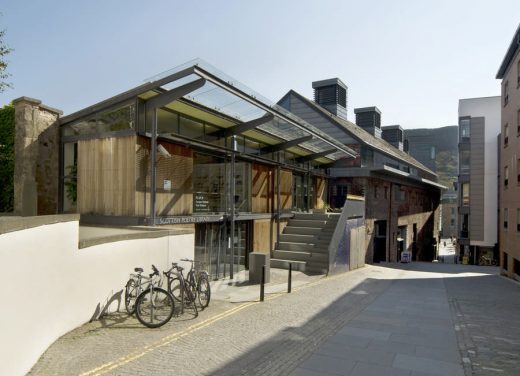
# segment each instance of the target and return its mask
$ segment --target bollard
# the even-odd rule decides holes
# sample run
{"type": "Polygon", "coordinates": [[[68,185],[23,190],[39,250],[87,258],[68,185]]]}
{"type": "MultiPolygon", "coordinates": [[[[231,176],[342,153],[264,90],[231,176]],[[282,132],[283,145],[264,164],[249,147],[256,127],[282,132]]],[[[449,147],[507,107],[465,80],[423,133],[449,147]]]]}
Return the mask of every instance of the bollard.
{"type": "Polygon", "coordinates": [[[263,266],[262,267],[261,283],[260,288],[260,301],[263,302],[264,300],[264,292],[265,274],[265,265],[263,266]]]}
{"type": "Polygon", "coordinates": [[[289,263],[289,267],[288,280],[288,293],[291,293],[292,281],[292,263],[289,263]]]}

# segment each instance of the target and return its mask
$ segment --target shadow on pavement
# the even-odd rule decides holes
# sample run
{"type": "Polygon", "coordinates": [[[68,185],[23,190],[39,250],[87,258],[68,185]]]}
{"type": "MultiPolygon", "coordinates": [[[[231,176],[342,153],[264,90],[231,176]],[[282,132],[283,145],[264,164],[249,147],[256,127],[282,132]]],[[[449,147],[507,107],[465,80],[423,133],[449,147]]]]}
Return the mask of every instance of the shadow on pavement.
{"type": "MultiPolygon", "coordinates": [[[[288,375],[310,356],[325,341],[353,319],[368,320],[375,309],[382,318],[380,322],[374,322],[374,328],[385,328],[384,309],[378,301],[377,308],[366,309],[391,286],[403,292],[410,291],[410,296],[425,296],[420,294],[435,291],[436,298],[431,301],[433,313],[437,300],[446,312],[450,311],[445,318],[435,319],[432,312],[424,314],[424,322],[430,329],[438,326],[438,330],[448,330],[453,334],[458,327],[457,338],[460,354],[471,361],[464,366],[479,374],[486,374],[486,369],[492,368],[508,374],[516,374],[520,361],[520,322],[517,317],[520,310],[520,286],[511,283],[498,276],[497,268],[455,265],[455,269],[446,264],[439,268],[425,263],[413,263],[405,265],[383,265],[388,268],[447,274],[446,279],[442,277],[391,279],[366,279],[317,313],[302,325],[286,328],[210,373],[212,375],[244,375],[255,374],[288,375]]],[[[269,315],[277,309],[264,304],[255,306],[259,314],[269,315]]],[[[403,307],[403,312],[389,312],[389,316],[399,314],[404,322],[413,315],[403,307]]],[[[410,343],[394,343],[396,354],[403,349],[410,349],[410,343]]],[[[462,365],[459,353],[455,348],[452,363],[462,365]]],[[[326,361],[321,369],[311,370],[308,374],[322,374],[328,366],[326,361]]],[[[418,315],[412,301],[408,301],[406,307],[418,315]]],[[[422,320],[410,319],[419,329],[422,320]]],[[[362,347],[366,338],[360,337],[358,346],[362,347]]],[[[331,364],[340,360],[325,357],[331,364]]],[[[349,369],[343,369],[341,374],[350,375],[349,369]]],[[[396,326],[387,317],[388,326],[396,326]]],[[[418,329],[416,337],[422,336],[418,329]]],[[[345,347],[345,357],[349,353],[345,347]]],[[[446,350],[439,345],[441,352],[446,350]]]]}

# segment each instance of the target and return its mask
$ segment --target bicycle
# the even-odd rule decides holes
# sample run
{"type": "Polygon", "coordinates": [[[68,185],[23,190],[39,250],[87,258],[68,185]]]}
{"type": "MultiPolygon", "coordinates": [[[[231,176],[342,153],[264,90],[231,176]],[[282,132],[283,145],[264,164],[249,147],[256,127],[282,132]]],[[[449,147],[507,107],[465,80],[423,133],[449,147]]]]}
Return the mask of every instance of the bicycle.
{"type": "Polygon", "coordinates": [[[147,279],[148,288],[144,290],[137,296],[134,309],[138,320],[144,325],[150,328],[157,328],[167,323],[173,315],[174,311],[174,300],[171,294],[167,291],[159,287],[162,283],[161,275],[156,267],[152,265],[153,272],[147,277],[141,276],[142,269],[138,273],[140,277],[139,286],[143,286],[142,279],[147,279]]]}
{"type": "Polygon", "coordinates": [[[490,256],[482,255],[479,260],[479,265],[484,266],[496,266],[497,264],[496,260],[490,256]]]}
{"type": "Polygon", "coordinates": [[[182,312],[183,313],[184,304],[191,305],[195,313],[195,316],[198,316],[198,311],[196,301],[196,293],[193,289],[191,284],[187,282],[184,276],[183,272],[184,268],[180,266],[176,263],[172,263],[172,267],[168,271],[163,273],[168,278],[168,293],[172,296],[174,300],[181,302],[182,312]],[[177,272],[173,271],[177,269],[177,272]]]}
{"type": "MultiPolygon", "coordinates": [[[[191,266],[185,278],[193,294],[195,294],[201,308],[201,309],[205,309],[209,304],[211,296],[211,291],[209,281],[209,274],[203,270],[196,271],[194,267],[195,261],[188,259],[181,259],[181,261],[191,262],[191,266]]],[[[179,280],[174,278],[169,284],[172,295],[177,301],[180,301],[180,290],[179,286],[180,284],[179,280]]],[[[204,263],[200,262],[198,263],[202,264],[204,263]]]]}
{"type": "MultiPolygon", "coordinates": [[[[130,278],[127,282],[125,286],[125,307],[127,311],[131,316],[135,311],[135,304],[137,297],[143,290],[143,284],[142,279],[146,278],[141,275],[143,272],[143,268],[137,267],[133,269],[136,274],[131,273],[130,278]]],[[[149,283],[148,281],[144,283],[149,283]]]]}

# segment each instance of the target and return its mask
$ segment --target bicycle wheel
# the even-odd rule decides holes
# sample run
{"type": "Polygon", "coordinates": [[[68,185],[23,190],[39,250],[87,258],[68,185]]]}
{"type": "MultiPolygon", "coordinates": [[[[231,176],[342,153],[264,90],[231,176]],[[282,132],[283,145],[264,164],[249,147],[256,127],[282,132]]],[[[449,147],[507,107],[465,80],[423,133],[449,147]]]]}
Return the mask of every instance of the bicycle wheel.
{"type": "Polygon", "coordinates": [[[208,280],[207,277],[203,276],[204,277],[200,277],[198,285],[198,300],[200,305],[202,309],[206,308],[209,304],[211,295],[210,285],[208,280]]]}
{"type": "Polygon", "coordinates": [[[157,328],[167,323],[171,318],[174,312],[174,301],[171,295],[166,290],[159,288],[154,288],[153,293],[150,288],[139,295],[136,302],[136,315],[138,320],[144,325],[150,328],[157,328]]]}
{"type": "Polygon", "coordinates": [[[174,278],[169,281],[169,283],[168,287],[169,291],[175,300],[179,302],[181,301],[181,283],[179,279],[180,278],[174,278]]]}
{"type": "Polygon", "coordinates": [[[137,287],[136,282],[134,279],[130,279],[127,283],[125,287],[125,307],[127,311],[130,315],[134,313],[135,311],[135,304],[137,296],[137,287]]]}

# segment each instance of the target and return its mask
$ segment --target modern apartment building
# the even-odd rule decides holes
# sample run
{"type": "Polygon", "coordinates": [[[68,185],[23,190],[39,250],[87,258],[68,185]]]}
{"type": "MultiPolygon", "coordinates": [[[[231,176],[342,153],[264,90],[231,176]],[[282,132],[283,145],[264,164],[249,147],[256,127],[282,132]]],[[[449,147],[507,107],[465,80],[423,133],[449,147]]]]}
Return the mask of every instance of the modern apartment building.
{"type": "Polygon", "coordinates": [[[477,265],[481,256],[496,258],[497,232],[497,212],[498,192],[497,185],[498,163],[498,147],[497,136],[500,132],[500,96],[464,99],[459,100],[459,159],[458,192],[459,234],[458,239],[460,260],[477,265]]]}
{"type": "Polygon", "coordinates": [[[501,134],[499,150],[500,154],[499,205],[499,213],[500,217],[499,228],[500,265],[504,274],[515,278],[520,279],[520,25],[515,33],[497,74],[496,78],[502,80],[501,114],[501,134]]]}

